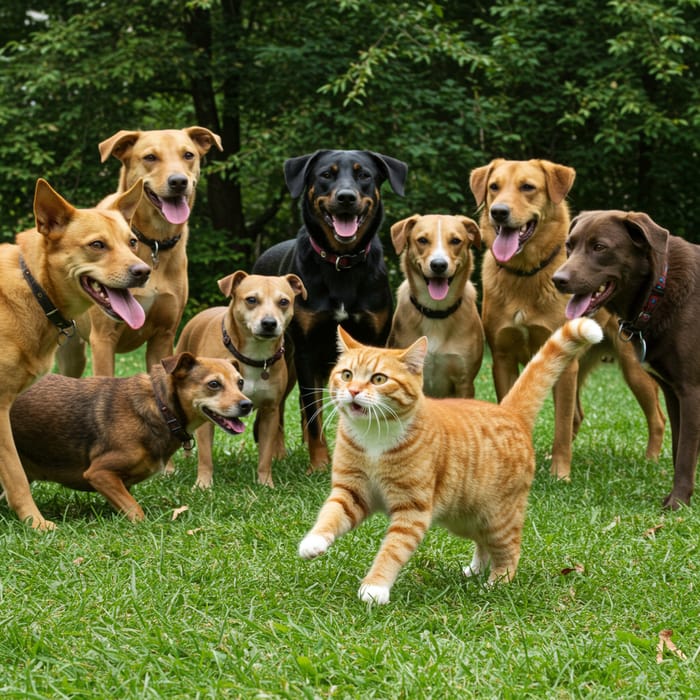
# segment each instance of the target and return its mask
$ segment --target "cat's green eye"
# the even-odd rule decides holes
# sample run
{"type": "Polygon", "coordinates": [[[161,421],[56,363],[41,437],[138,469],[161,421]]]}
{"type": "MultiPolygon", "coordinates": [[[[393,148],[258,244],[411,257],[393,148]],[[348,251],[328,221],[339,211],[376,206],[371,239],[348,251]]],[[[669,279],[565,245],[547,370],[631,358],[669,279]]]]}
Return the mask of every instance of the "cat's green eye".
{"type": "Polygon", "coordinates": [[[351,371],[346,369],[347,370],[342,370],[341,375],[342,380],[347,382],[353,379],[353,375],[351,371]]]}
{"type": "Polygon", "coordinates": [[[386,382],[387,380],[387,376],[383,374],[379,373],[372,375],[371,379],[371,383],[375,385],[380,385],[386,382]]]}

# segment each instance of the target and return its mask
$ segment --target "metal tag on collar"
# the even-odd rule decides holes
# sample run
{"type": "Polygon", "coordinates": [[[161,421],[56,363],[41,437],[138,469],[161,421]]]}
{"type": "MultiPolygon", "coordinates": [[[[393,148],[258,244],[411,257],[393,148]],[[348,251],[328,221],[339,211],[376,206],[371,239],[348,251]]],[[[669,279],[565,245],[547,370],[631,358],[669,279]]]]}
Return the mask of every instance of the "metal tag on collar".
{"type": "Polygon", "coordinates": [[[646,342],[641,331],[633,328],[627,323],[621,319],[617,322],[619,323],[618,337],[624,342],[630,342],[637,338],[640,346],[639,359],[640,362],[644,362],[646,357],[646,342]]]}

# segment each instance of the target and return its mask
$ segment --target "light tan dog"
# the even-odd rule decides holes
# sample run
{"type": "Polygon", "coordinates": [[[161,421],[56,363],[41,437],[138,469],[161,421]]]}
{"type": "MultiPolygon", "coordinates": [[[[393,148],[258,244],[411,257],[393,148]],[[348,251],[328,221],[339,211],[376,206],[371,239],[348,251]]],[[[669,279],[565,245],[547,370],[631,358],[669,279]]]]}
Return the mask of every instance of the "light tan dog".
{"type": "MultiPolygon", "coordinates": [[[[133,231],[141,242],[139,255],[154,268],[149,284],[134,294],[146,312],[146,321],[138,333],[91,311],[78,320],[81,340],[90,340],[94,375],[114,375],[115,353],[128,353],[146,343],[146,369],[173,353],[174,340],[188,296],[187,256],[188,220],[195,198],[202,157],[214,146],[222,150],[220,137],[203,127],[195,126],[179,130],[121,131],[99,144],[101,160],[105,161],[112,155],[121,161],[122,165],[117,193],[107,197],[98,206],[107,206],[138,179],[143,178],[145,194],[132,220],[133,231]]],[[[84,343],[76,338],[60,349],[57,359],[61,373],[76,377],[81,376],[86,364],[84,343]]]]}
{"type": "MultiPolygon", "coordinates": [[[[486,338],[492,353],[494,383],[499,401],[514,383],[519,373],[519,367],[526,364],[552,332],[566,322],[565,309],[568,298],[557,291],[552,279],[553,274],[566,260],[565,244],[570,221],[569,211],[565,199],[575,179],[575,169],[543,160],[513,161],[498,159],[471,172],[470,185],[478,206],[483,207],[480,222],[482,238],[488,249],[483,261],[482,272],[483,295],[482,316],[486,338]]],[[[569,479],[571,467],[572,442],[583,417],[578,392],[585,375],[600,357],[607,354],[618,359],[625,378],[645,413],[648,429],[647,458],[656,459],[661,449],[665,420],[658,401],[658,387],[643,370],[630,346],[618,340],[616,319],[604,311],[594,317],[605,331],[606,340],[588,353],[564,373],[554,388],[555,426],[551,471],[558,478],[569,479]]]]}
{"type": "Polygon", "coordinates": [[[140,181],[115,200],[108,209],[76,209],[41,179],[37,182],[34,200],[36,228],[17,235],[16,244],[4,244],[0,246],[0,419],[0,477],[9,505],[22,521],[29,520],[32,527],[42,529],[53,528],[53,523],[44,519],[34,501],[12,438],[9,413],[13,400],[39,376],[51,369],[57,344],[74,331],[73,319],[94,304],[112,318],[119,318],[136,329],[143,320],[143,311],[127,288],[142,285],[148,280],[150,269],[136,254],[138,243],[128,224],[140,200],[143,189],[140,181]]]}
{"type": "Polygon", "coordinates": [[[14,440],[28,479],[56,482],[77,490],[100,492],[117,511],[132,521],[144,520],[144,512],[128,489],[160,471],[179,447],[191,448],[192,432],[203,424],[216,425],[228,433],[239,434],[246,428],[239,418],[250,413],[253,404],[242,392],[243,381],[235,362],[183,353],[166,358],[152,367],[150,372],[121,378],[103,377],[71,378],[56,374],[48,375],[32,386],[15,401],[10,413],[14,440]]]}
{"type": "Polygon", "coordinates": [[[391,237],[395,252],[401,256],[401,265],[405,278],[397,292],[397,302],[387,347],[406,348],[423,335],[428,337],[428,351],[424,366],[424,391],[428,396],[474,398],[474,380],[480,368],[483,355],[484,334],[476,303],[476,291],[470,280],[472,269],[471,246],[480,247],[481,237],[477,223],[464,216],[430,215],[421,216],[416,214],[391,226],[391,237]]]}
{"type": "MultiPolygon", "coordinates": [[[[177,351],[227,358],[236,357],[245,382],[244,391],[257,410],[255,432],[259,450],[258,467],[258,483],[274,486],[272,474],[272,459],[284,457],[283,407],[285,398],[294,385],[295,375],[288,370],[284,342],[285,332],[293,316],[295,296],[306,298],[306,289],[296,274],[277,276],[249,275],[243,271],[238,271],[218,281],[219,288],[226,297],[232,299],[227,307],[213,307],[197,314],[184,327],[177,344],[177,351]]],[[[205,423],[196,433],[198,448],[198,472],[196,485],[201,488],[211,488],[213,477],[212,444],[214,427],[205,423]]]]}

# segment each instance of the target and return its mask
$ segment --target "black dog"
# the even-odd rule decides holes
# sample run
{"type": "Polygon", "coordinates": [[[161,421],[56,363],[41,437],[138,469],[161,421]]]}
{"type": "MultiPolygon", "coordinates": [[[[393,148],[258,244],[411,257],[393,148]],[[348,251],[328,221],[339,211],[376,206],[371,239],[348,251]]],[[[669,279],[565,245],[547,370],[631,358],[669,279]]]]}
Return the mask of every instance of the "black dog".
{"type": "Polygon", "coordinates": [[[401,161],[370,151],[321,150],[311,154],[289,159],[284,164],[285,180],[293,198],[303,195],[302,206],[303,225],[295,238],[278,244],[264,252],[253,267],[253,273],[273,275],[296,273],[302,280],[309,294],[305,300],[297,296],[294,315],[289,330],[294,346],[294,364],[299,385],[304,429],[309,448],[311,468],[322,468],[330,461],[322,429],[321,409],[323,388],[337,356],[336,328],[339,322],[356,339],[362,343],[383,346],[390,330],[393,302],[381,245],[376,235],[383,218],[380,186],[387,178],[395,193],[402,195],[408,167],[401,161]]]}

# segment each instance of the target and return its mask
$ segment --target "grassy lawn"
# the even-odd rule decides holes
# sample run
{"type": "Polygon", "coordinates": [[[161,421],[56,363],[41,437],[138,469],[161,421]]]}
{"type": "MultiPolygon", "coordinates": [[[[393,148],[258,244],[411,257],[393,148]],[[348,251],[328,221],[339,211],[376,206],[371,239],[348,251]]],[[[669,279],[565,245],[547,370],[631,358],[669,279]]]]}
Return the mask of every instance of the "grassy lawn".
{"type": "MultiPolygon", "coordinates": [[[[644,461],[646,434],[642,415],[615,366],[605,365],[592,376],[584,392],[585,421],[574,448],[573,482],[554,483],[548,473],[553,420],[551,402],[544,408],[535,433],[538,467],[525,528],[521,563],[514,583],[489,589],[459,573],[471,556],[472,544],[433,529],[397,581],[388,607],[368,607],[356,598],[357,587],[379,545],[386,522],[380,515],[337,542],[325,557],[309,563],[298,559],[295,549],[327,494],[329,474],[306,475],[306,454],[300,440],[296,407],[291,401],[287,411],[289,457],[275,467],[276,490],[255,485],[256,455],[251,429],[239,438],[217,433],[215,487],[210,493],[193,491],[196,463],[177,454],[178,472],[170,478],[157,476],[133,489],[149,520],[136,526],[115,515],[101,497],[36,483],[33,494],[44,514],[59,524],[57,531],[40,535],[20,524],[3,503],[0,507],[0,666],[0,693],[7,698],[614,698],[683,698],[700,696],[698,553],[700,506],[664,514],[659,506],[671,483],[670,434],[658,465],[644,461]],[[669,630],[684,659],[666,649],[657,663],[659,632],[669,630]],[[173,510],[183,506],[189,508],[173,521],[173,510]]],[[[488,359],[478,380],[477,397],[493,400],[488,359]]],[[[141,370],[141,354],[120,358],[122,374],[141,370]]]]}

